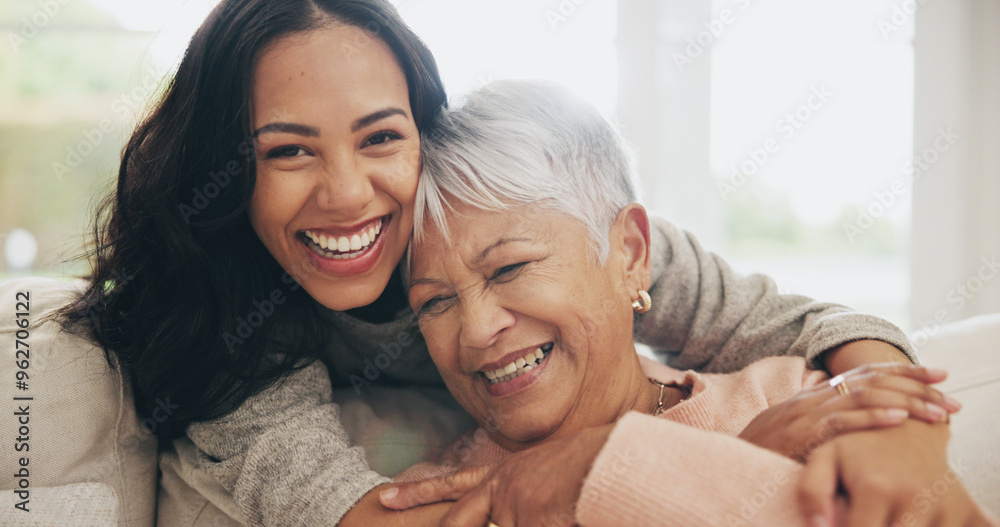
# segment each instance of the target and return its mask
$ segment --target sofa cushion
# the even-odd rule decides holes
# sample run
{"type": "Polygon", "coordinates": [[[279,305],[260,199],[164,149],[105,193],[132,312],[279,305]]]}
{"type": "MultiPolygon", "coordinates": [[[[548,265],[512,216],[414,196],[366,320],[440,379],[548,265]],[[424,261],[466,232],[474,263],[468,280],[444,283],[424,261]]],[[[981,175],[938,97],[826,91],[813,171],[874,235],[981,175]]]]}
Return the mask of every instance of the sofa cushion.
{"type": "Polygon", "coordinates": [[[952,439],[949,444],[949,455],[953,468],[973,496],[981,505],[1000,516],[1000,313],[975,317],[936,328],[926,328],[914,336],[920,358],[925,365],[944,368],[949,371],[949,378],[938,388],[960,401],[964,408],[951,418],[952,439]]]}
{"type": "Polygon", "coordinates": [[[87,338],[65,332],[56,320],[42,320],[51,311],[67,303],[79,290],[77,285],[44,278],[20,278],[0,283],[0,381],[3,393],[32,399],[16,401],[6,395],[0,402],[0,438],[27,437],[22,451],[12,452],[13,446],[9,442],[0,458],[0,492],[9,497],[14,490],[23,490],[31,515],[12,507],[0,508],[0,525],[14,525],[41,513],[62,515],[58,525],[99,524],[86,519],[112,517],[119,526],[150,526],[154,524],[156,485],[156,438],[145,429],[155,426],[155,421],[140,423],[136,416],[130,391],[117,370],[110,367],[102,350],[87,338]],[[30,322],[24,344],[18,345],[17,312],[26,312],[30,322]],[[53,510],[46,506],[71,495],[74,507],[53,510]],[[16,389],[17,371],[26,372],[26,390],[16,389]],[[23,410],[26,430],[13,418],[18,409],[23,410]],[[13,478],[22,468],[27,469],[25,478],[13,478]],[[18,355],[17,348],[24,349],[26,344],[28,353],[18,355]],[[17,303],[27,296],[27,306],[17,303]],[[27,466],[21,468],[22,458],[27,459],[27,466]]]}

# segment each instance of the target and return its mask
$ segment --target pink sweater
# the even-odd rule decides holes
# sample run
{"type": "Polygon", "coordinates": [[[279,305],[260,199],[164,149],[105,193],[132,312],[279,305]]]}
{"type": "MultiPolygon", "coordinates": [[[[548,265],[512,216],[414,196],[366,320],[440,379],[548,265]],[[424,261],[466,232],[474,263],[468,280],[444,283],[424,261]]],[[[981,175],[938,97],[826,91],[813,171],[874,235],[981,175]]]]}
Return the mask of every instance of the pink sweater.
{"type": "MultiPolygon", "coordinates": [[[[757,361],[743,370],[729,374],[700,374],[692,371],[681,372],[651,360],[641,359],[646,375],[662,382],[675,381],[691,388],[691,396],[657,417],[631,411],[619,420],[585,480],[575,513],[578,524],[585,526],[712,526],[727,527],[736,525],[795,526],[807,524],[797,505],[795,490],[801,465],[790,459],[734,437],[761,411],[827,378],[825,373],[807,370],[802,358],[778,357],[757,361]]],[[[512,453],[489,439],[484,429],[476,429],[451,446],[440,464],[422,463],[395,477],[397,482],[417,480],[450,472],[458,468],[496,463],[512,453]]]]}

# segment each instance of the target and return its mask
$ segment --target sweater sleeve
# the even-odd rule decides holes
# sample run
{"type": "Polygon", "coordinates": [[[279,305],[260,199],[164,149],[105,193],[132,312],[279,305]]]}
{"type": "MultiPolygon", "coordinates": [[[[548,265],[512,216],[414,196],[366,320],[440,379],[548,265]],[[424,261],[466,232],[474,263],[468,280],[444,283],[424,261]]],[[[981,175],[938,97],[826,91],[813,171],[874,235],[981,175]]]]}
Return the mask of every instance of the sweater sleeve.
{"type": "Polygon", "coordinates": [[[823,352],[848,342],[866,339],[879,340],[897,347],[916,363],[915,351],[905,334],[894,325],[878,317],[856,312],[841,305],[819,302],[804,296],[780,294],[773,280],[761,274],[745,276],[736,273],[718,256],[703,249],[695,238],[661,218],[651,217],[652,285],[649,292],[653,301],[652,310],[636,317],[635,340],[651,347],[670,365],[679,369],[696,369],[709,372],[735,371],[760,358],[781,355],[805,356],[817,369],[823,369],[817,358],[823,352]]]}
{"type": "Polygon", "coordinates": [[[331,400],[331,387],[326,367],[319,361],[287,376],[284,380],[246,401],[232,413],[213,421],[191,424],[186,433],[200,451],[200,466],[232,493],[247,523],[256,526],[290,526],[335,525],[350,508],[371,489],[390,480],[370,470],[360,447],[351,447],[346,433],[340,424],[339,409],[331,400]]]}
{"type": "Polygon", "coordinates": [[[806,520],[796,500],[796,489],[802,466],[790,459],[725,434],[703,430],[636,412],[629,412],[617,423],[584,482],[576,510],[576,522],[585,527],[635,526],[684,527],[695,525],[710,527],[751,526],[806,526],[806,520]],[[670,448],[664,448],[664,438],[669,438],[670,448]]]}

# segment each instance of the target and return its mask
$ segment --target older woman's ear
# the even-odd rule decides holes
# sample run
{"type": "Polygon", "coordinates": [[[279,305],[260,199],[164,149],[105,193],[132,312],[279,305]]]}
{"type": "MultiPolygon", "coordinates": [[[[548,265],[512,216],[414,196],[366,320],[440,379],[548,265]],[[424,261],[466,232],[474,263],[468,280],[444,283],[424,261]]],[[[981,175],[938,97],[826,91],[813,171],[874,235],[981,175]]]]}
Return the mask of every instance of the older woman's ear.
{"type": "Polygon", "coordinates": [[[643,206],[637,203],[631,203],[620,211],[611,232],[619,233],[615,238],[616,243],[612,245],[612,250],[621,249],[624,260],[625,281],[627,286],[633,290],[645,290],[650,287],[651,273],[650,228],[648,216],[643,206]]]}

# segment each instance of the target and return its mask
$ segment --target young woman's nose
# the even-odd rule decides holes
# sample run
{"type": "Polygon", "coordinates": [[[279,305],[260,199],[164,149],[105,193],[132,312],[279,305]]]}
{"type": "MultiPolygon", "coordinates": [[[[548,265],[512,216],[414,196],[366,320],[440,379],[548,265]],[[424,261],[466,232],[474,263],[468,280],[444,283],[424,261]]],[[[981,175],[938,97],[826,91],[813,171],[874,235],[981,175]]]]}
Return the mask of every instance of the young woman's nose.
{"type": "Polygon", "coordinates": [[[329,163],[317,182],[316,197],[317,204],[321,209],[340,212],[346,216],[350,216],[363,214],[366,207],[372,202],[375,192],[371,179],[372,175],[361,166],[351,160],[329,163]]]}

